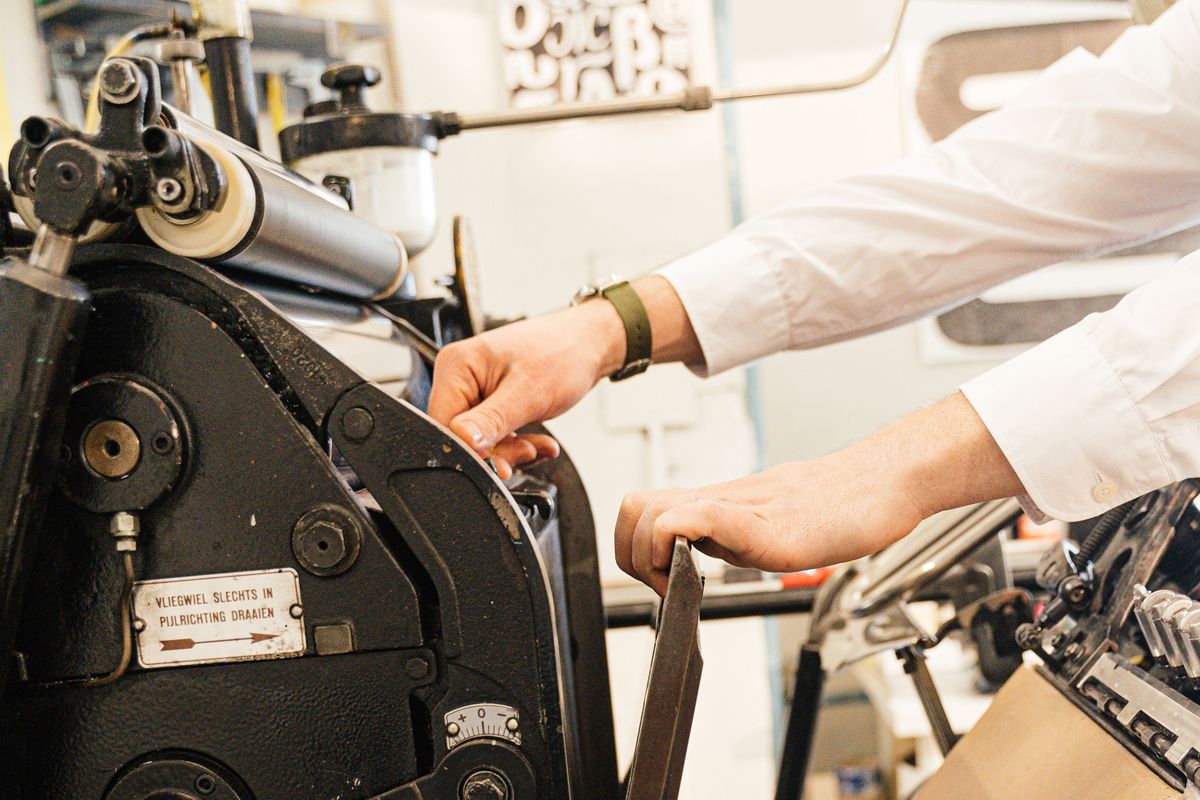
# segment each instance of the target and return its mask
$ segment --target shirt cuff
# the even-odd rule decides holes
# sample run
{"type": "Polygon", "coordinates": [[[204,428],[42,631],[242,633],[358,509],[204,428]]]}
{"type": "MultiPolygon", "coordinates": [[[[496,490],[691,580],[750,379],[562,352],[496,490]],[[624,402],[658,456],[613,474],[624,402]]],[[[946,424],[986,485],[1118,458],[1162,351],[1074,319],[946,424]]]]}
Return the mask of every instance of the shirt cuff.
{"type": "Polygon", "coordinates": [[[735,233],[714,244],[669,264],[657,272],[669,281],[682,302],[701,346],[704,362],[687,366],[696,374],[707,377],[787,348],[790,341],[790,324],[780,282],[769,261],[748,241],[735,233]]]}
{"type": "Polygon", "coordinates": [[[1109,509],[1176,480],[1159,451],[1155,440],[1115,371],[1087,334],[1084,323],[1073,327],[965,384],[961,389],[994,438],[1025,487],[1027,495],[1018,499],[1037,523],[1052,518],[1071,522],[1095,517],[1109,509]]]}

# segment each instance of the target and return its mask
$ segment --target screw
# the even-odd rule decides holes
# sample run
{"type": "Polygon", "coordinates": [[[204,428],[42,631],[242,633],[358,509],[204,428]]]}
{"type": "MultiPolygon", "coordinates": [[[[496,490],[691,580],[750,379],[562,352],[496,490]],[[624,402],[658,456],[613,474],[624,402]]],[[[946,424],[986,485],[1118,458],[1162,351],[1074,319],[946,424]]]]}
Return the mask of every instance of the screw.
{"type": "Polygon", "coordinates": [[[205,795],[210,794],[216,789],[216,781],[210,774],[201,774],[194,780],[194,786],[198,792],[205,795]]]}
{"type": "Polygon", "coordinates": [[[345,436],[353,442],[363,442],[373,433],[374,422],[373,415],[364,407],[355,407],[348,410],[341,420],[341,429],[345,436]]]}
{"type": "Polygon", "coordinates": [[[515,717],[510,717],[506,723],[506,728],[511,732],[516,732],[519,727],[519,720],[515,717]]]}
{"type": "Polygon", "coordinates": [[[170,434],[163,432],[156,435],[152,441],[152,448],[158,455],[165,455],[171,452],[174,448],[175,440],[170,434]]]}
{"type": "Polygon", "coordinates": [[[101,94],[107,100],[115,104],[124,104],[130,102],[137,94],[140,88],[140,78],[138,73],[129,61],[122,59],[108,61],[101,73],[101,94]]]}
{"type": "Polygon", "coordinates": [[[448,736],[453,737],[457,736],[460,732],[460,727],[457,723],[451,722],[446,727],[446,732],[448,736]]]}
{"type": "Polygon", "coordinates": [[[507,783],[501,774],[487,769],[474,772],[464,781],[460,794],[461,800],[508,800],[509,792],[507,783]]]}
{"type": "Polygon", "coordinates": [[[1063,657],[1067,660],[1073,660],[1079,657],[1083,652],[1083,646],[1077,642],[1075,642],[1066,647],[1063,652],[1063,657]]]}
{"type": "Polygon", "coordinates": [[[146,627],[146,623],[144,619],[140,618],[135,618],[133,628],[139,633],[144,631],[146,627]]]}
{"type": "Polygon", "coordinates": [[[430,669],[428,662],[423,658],[419,657],[412,657],[406,664],[405,670],[407,675],[414,680],[421,680],[425,678],[429,675],[430,669]]]}
{"type": "Polygon", "coordinates": [[[295,619],[302,619],[304,611],[302,605],[298,604],[294,604],[290,607],[289,612],[290,616],[295,619]]]}
{"type": "Polygon", "coordinates": [[[158,198],[165,203],[173,203],[180,199],[184,192],[183,188],[179,181],[168,177],[164,177],[157,182],[155,188],[155,192],[158,198]]]}

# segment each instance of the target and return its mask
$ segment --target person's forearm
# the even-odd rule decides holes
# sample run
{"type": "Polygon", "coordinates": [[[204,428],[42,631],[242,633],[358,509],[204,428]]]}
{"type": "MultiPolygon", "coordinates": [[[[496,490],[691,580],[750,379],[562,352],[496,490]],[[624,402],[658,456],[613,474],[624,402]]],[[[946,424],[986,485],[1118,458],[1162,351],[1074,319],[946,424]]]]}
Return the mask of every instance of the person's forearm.
{"type": "MultiPolygon", "coordinates": [[[[703,353],[684,306],[669,281],[660,276],[647,276],[632,283],[646,309],[649,318],[653,342],[653,361],[657,363],[675,362],[696,363],[703,361],[703,353]]],[[[624,365],[626,354],[626,334],[620,318],[609,302],[587,302],[574,310],[596,334],[597,340],[602,342],[604,356],[601,363],[601,377],[614,373],[624,365]]]]}
{"type": "MultiPolygon", "coordinates": [[[[889,506],[888,500],[907,503],[919,520],[938,512],[979,502],[1024,494],[1024,489],[1015,472],[968,400],[957,392],[937,403],[909,414],[865,439],[829,457],[839,462],[839,472],[862,482],[862,491],[883,496],[882,505],[889,506]]],[[[869,551],[888,542],[870,543],[869,551]]]]}

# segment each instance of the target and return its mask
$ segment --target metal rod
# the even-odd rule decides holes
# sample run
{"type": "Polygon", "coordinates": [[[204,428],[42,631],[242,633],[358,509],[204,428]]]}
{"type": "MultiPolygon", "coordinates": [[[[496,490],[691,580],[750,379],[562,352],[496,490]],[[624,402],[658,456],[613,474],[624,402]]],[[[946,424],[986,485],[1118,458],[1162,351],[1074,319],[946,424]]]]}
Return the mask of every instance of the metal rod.
{"type": "Polygon", "coordinates": [[[903,0],[887,42],[876,58],[866,69],[855,76],[846,80],[809,84],[802,84],[753,90],[723,90],[713,93],[714,102],[721,102],[789,96],[845,90],[864,84],[878,74],[891,58],[897,45],[910,0],[903,0]]]}
{"type": "Polygon", "coordinates": [[[903,663],[905,672],[910,675],[942,755],[948,754],[958,739],[950,723],[939,693],[930,673],[924,654],[919,648],[910,646],[897,651],[897,655],[903,663]]]}
{"type": "Polygon", "coordinates": [[[795,674],[794,683],[785,736],[779,762],[779,772],[774,800],[798,800],[803,795],[819,713],[825,675],[822,667],[819,647],[805,644],[800,651],[795,674]]]}
{"type": "Polygon", "coordinates": [[[624,99],[604,102],[567,104],[545,108],[523,109],[502,112],[461,115],[457,119],[459,130],[472,130],[525,125],[579,119],[616,116],[665,111],[698,111],[711,109],[714,103],[801,95],[845,90],[864,84],[878,74],[888,62],[895,51],[910,0],[903,0],[886,45],[867,68],[849,79],[826,82],[744,90],[723,89],[717,90],[702,86],[690,87],[681,93],[671,96],[624,99]]]}
{"type": "MultiPolygon", "coordinates": [[[[701,602],[700,617],[701,621],[807,613],[812,610],[816,589],[810,588],[801,588],[725,595],[706,595],[701,602]]],[[[646,601],[609,606],[605,608],[606,627],[610,629],[653,626],[657,615],[658,602],[646,601]]]]}
{"type": "Polygon", "coordinates": [[[255,149],[259,148],[257,125],[257,104],[255,78],[250,59],[250,39],[237,37],[208,38],[203,42],[209,72],[216,126],[218,130],[255,149]]]}
{"type": "Polygon", "coordinates": [[[191,79],[193,71],[193,66],[191,62],[185,59],[173,59],[170,63],[176,102],[180,110],[189,115],[195,113],[191,95],[191,79]]]}
{"type": "Polygon", "coordinates": [[[31,266],[41,269],[57,276],[64,276],[67,272],[76,242],[76,237],[57,233],[48,226],[43,224],[39,229],[28,259],[31,266]]]}

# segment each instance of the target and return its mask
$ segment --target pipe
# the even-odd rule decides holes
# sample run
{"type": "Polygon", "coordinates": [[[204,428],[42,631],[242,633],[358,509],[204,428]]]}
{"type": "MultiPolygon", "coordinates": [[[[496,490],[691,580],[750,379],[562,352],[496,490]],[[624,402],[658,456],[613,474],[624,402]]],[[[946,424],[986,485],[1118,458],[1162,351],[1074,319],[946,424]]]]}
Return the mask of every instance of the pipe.
{"type": "Polygon", "coordinates": [[[690,87],[677,95],[626,99],[604,102],[567,104],[545,108],[521,109],[503,112],[460,115],[451,114],[443,115],[448,136],[467,130],[506,127],[578,119],[615,116],[672,110],[691,111],[709,110],[716,103],[791,96],[838,91],[856,87],[865,83],[877,75],[888,62],[896,49],[910,0],[903,0],[887,42],[872,62],[862,71],[848,79],[810,84],[798,84],[747,90],[715,90],[702,86],[690,87]]]}
{"type": "Polygon", "coordinates": [[[250,59],[250,39],[238,37],[218,37],[204,40],[205,59],[208,69],[213,100],[214,117],[217,129],[252,148],[259,149],[259,140],[257,126],[257,100],[254,74],[250,59]]]}

